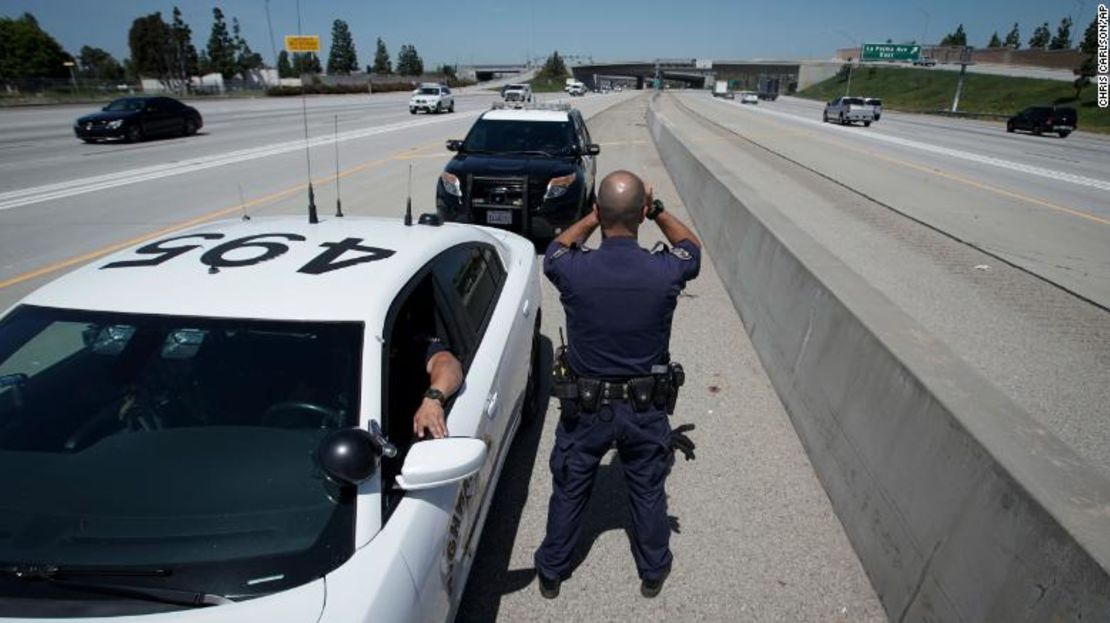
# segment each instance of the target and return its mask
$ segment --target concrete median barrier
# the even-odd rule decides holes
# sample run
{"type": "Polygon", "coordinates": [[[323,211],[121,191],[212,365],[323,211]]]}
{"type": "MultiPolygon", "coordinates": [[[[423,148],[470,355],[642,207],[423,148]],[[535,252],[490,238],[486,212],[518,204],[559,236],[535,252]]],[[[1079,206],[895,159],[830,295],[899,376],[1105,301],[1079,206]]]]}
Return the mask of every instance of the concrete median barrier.
{"type": "Polygon", "coordinates": [[[715,265],[841,521],[890,618],[897,621],[1109,621],[1110,614],[1110,485],[1076,454],[907,315],[753,191],[729,166],[715,159],[703,145],[683,140],[682,114],[657,96],[648,114],[648,125],[665,165],[710,252],[715,265]]]}

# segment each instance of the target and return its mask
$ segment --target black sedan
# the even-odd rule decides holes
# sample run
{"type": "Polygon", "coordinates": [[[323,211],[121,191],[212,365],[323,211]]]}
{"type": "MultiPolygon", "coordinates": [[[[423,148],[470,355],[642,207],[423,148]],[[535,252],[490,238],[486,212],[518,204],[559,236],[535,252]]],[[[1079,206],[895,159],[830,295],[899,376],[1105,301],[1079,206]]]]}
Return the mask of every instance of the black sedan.
{"type": "Polygon", "coordinates": [[[100,112],[78,118],[74,126],[76,136],[87,143],[106,139],[125,139],[132,142],[138,142],[150,137],[172,135],[188,136],[196,133],[203,125],[202,117],[196,109],[169,97],[139,96],[118,99],[105,106],[100,112]]]}

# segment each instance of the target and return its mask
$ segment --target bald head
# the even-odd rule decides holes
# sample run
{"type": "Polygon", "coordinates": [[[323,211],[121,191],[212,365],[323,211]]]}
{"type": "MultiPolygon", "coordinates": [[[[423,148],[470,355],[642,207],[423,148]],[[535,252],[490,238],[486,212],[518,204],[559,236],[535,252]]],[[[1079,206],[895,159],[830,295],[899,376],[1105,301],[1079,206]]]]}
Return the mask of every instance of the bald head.
{"type": "Polygon", "coordinates": [[[645,186],[638,176],[628,171],[618,170],[608,175],[601,181],[597,194],[598,217],[604,231],[622,227],[632,233],[636,232],[643,219],[643,210],[645,195],[645,186]]]}

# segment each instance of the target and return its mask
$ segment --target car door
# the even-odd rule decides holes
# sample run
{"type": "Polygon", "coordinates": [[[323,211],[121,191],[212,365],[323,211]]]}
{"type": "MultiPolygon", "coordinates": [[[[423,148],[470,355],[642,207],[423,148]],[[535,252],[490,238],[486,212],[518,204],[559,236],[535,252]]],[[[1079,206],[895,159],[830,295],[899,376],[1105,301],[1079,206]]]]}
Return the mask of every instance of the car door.
{"type": "Polygon", "coordinates": [[[1014,123],[1014,126],[1019,129],[1027,130],[1031,129],[1030,121],[1030,117],[1033,110],[1032,108],[1027,108],[1018,113],[1014,123]]]}
{"type": "MultiPolygon", "coordinates": [[[[412,361],[423,361],[421,347],[396,334],[396,328],[411,317],[414,335],[430,330],[445,341],[464,369],[464,384],[448,404],[447,425],[449,435],[482,439],[488,446],[487,460],[479,472],[459,484],[420,491],[390,491],[383,495],[384,529],[403,541],[401,551],[418,591],[420,610],[414,620],[443,622],[456,608],[476,549],[478,518],[493,492],[491,479],[504,447],[504,438],[511,418],[513,397],[504,395],[500,357],[508,340],[505,330],[488,331],[491,320],[499,309],[504,271],[489,259],[494,249],[489,245],[473,242],[455,245],[437,256],[413,278],[395,303],[387,323],[383,407],[388,435],[397,443],[411,427],[411,414],[428,379],[412,361]],[[401,365],[418,381],[396,376],[401,365]],[[408,402],[415,392],[416,402],[408,402]]],[[[383,491],[402,464],[399,460],[382,466],[383,491]]],[[[401,442],[398,449],[407,450],[408,445],[401,442]]]]}

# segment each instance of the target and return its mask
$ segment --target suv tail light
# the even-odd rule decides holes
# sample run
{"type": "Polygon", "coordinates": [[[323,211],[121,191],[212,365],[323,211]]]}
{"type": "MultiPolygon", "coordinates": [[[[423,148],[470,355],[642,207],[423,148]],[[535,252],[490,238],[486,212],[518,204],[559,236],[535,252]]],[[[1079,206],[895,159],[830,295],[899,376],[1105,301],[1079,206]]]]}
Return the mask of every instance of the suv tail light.
{"type": "Polygon", "coordinates": [[[1055,124],[1055,119],[1053,115],[1049,115],[1047,119],[1047,124],[1051,125],[1055,124]]]}

